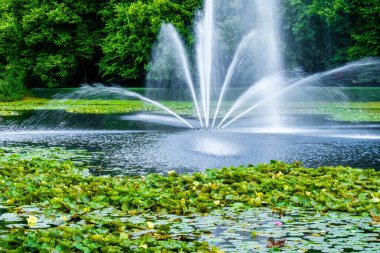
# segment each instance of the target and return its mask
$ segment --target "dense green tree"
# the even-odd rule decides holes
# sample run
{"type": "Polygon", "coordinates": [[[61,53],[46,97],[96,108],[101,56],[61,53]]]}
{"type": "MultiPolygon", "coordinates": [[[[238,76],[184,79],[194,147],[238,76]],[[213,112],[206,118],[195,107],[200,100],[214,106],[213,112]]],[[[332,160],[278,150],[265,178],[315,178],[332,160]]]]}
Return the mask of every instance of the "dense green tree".
{"type": "Polygon", "coordinates": [[[286,52],[290,64],[301,66],[310,71],[314,71],[326,68],[349,61],[371,56],[380,56],[380,28],[377,21],[380,20],[380,0],[310,0],[306,1],[296,0],[286,0],[284,3],[284,13],[285,35],[287,35],[287,48],[286,52]]]}
{"type": "Polygon", "coordinates": [[[36,82],[40,85],[45,85],[52,87],[64,84],[74,76],[79,74],[80,70],[84,72],[82,75],[84,82],[86,78],[86,66],[93,58],[99,43],[99,25],[97,21],[96,13],[100,5],[97,1],[89,0],[78,1],[72,0],[55,1],[39,0],[0,0],[1,15],[0,40],[1,44],[0,55],[2,62],[6,69],[14,65],[24,70],[26,80],[36,82]]]}
{"type": "Polygon", "coordinates": [[[22,98],[25,92],[25,86],[24,88],[25,78],[25,73],[23,69],[16,65],[12,65],[10,64],[5,66],[5,65],[0,64],[0,101],[9,101],[16,100],[22,98]]]}
{"type": "Polygon", "coordinates": [[[297,67],[301,66],[305,70],[311,72],[323,68],[325,65],[324,45],[323,34],[323,23],[320,17],[316,15],[310,15],[310,6],[302,0],[289,0],[284,2],[283,3],[282,13],[283,19],[283,25],[285,41],[284,45],[285,47],[285,57],[289,66],[293,67],[297,67]]]}
{"type": "Polygon", "coordinates": [[[317,14],[323,18],[329,26],[337,30],[340,35],[344,35],[346,40],[349,41],[347,55],[348,59],[355,59],[368,56],[379,55],[380,51],[380,28],[378,24],[380,17],[380,0],[314,0],[311,6],[311,14],[317,14]]]}
{"type": "Polygon", "coordinates": [[[20,49],[22,46],[22,34],[20,30],[20,25],[18,21],[22,16],[16,10],[24,4],[20,1],[14,1],[0,0],[0,100],[9,100],[16,99],[22,96],[26,73],[20,65],[18,57],[20,49]]]}
{"type": "Polygon", "coordinates": [[[136,1],[121,1],[116,4],[113,0],[111,5],[103,11],[103,19],[105,23],[105,37],[102,44],[103,53],[103,57],[100,62],[100,69],[103,76],[110,80],[140,79],[144,78],[150,55],[151,49],[156,40],[161,24],[165,22],[170,22],[178,29],[180,33],[186,37],[188,42],[191,40],[190,34],[194,13],[200,2],[199,0],[153,0],[143,1],[140,0],[136,1]]]}
{"type": "MultiPolygon", "coordinates": [[[[24,86],[60,86],[87,81],[89,74],[92,80],[124,81],[130,79],[143,80],[148,66],[152,47],[156,40],[161,24],[165,22],[171,22],[175,25],[191,49],[193,42],[192,32],[195,13],[201,8],[202,0],[69,0],[0,0],[0,95],[7,97],[22,92],[24,86]]],[[[284,52],[289,66],[300,67],[309,72],[322,70],[345,62],[370,56],[380,56],[380,40],[378,20],[380,20],[380,0],[282,0],[283,27],[285,39],[284,52]]],[[[233,44],[233,38],[228,34],[238,17],[234,16],[229,20],[223,20],[225,26],[220,33],[231,41],[224,46],[228,47],[233,44]]]]}

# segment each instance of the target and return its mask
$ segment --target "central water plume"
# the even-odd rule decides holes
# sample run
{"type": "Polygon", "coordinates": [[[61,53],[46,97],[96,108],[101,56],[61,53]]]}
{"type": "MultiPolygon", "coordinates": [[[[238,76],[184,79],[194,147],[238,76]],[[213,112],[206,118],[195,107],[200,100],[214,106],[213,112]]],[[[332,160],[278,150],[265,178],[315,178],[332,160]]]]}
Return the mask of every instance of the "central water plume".
{"type": "Polygon", "coordinates": [[[281,71],[282,63],[278,47],[278,17],[277,12],[278,0],[267,3],[257,0],[221,0],[217,1],[211,0],[205,0],[203,11],[199,13],[195,27],[195,46],[191,51],[195,53],[191,58],[175,27],[170,24],[163,24],[158,41],[153,51],[148,78],[148,87],[161,89],[149,89],[148,97],[155,99],[163,99],[178,100],[191,99],[194,104],[194,108],[199,120],[200,127],[214,127],[226,98],[225,96],[230,87],[246,86],[266,76],[281,71]],[[162,88],[168,91],[165,95],[153,91],[161,90],[162,88]],[[184,95],[184,87],[189,91],[190,96],[184,95]]]}
{"type": "MultiPolygon", "coordinates": [[[[282,127],[279,120],[280,108],[288,98],[284,97],[285,93],[300,86],[320,84],[319,80],[338,73],[361,71],[363,66],[379,66],[379,59],[370,59],[365,62],[358,62],[333,70],[317,74],[304,78],[297,74],[290,77],[288,72],[284,70],[280,46],[281,39],[280,32],[280,0],[265,1],[261,0],[204,0],[203,10],[198,13],[194,28],[194,47],[186,45],[174,26],[170,24],[163,24],[156,44],[153,50],[147,81],[148,90],[147,95],[151,101],[158,100],[192,101],[195,113],[201,128],[223,128],[246,116],[256,108],[260,108],[262,114],[270,118],[269,123],[270,127],[282,127]]],[[[327,90],[314,95],[319,96],[333,97],[330,93],[339,94],[341,100],[345,95],[331,90],[327,90]]],[[[313,95],[300,92],[300,98],[313,95]]]]}

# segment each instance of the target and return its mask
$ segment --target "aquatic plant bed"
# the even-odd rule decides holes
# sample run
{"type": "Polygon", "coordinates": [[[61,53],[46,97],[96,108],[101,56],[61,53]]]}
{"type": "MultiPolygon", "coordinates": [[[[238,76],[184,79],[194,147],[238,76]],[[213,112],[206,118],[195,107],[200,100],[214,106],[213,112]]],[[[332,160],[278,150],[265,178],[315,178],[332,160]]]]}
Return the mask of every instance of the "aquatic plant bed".
{"type": "Polygon", "coordinates": [[[211,169],[201,172],[179,175],[173,170],[164,175],[154,174],[136,177],[120,176],[111,177],[91,175],[85,163],[74,163],[69,160],[70,152],[59,150],[50,150],[29,156],[0,151],[0,252],[31,252],[35,251],[54,252],[155,252],[165,250],[169,252],[237,252],[263,252],[275,250],[266,248],[266,239],[270,236],[289,239],[284,248],[278,249],[284,252],[380,252],[380,172],[370,169],[362,170],[344,167],[323,167],[315,169],[302,167],[300,163],[288,164],[276,162],[254,166],[211,169]]]}
{"type": "MultiPolygon", "coordinates": [[[[0,102],[0,116],[10,116],[27,111],[50,110],[62,110],[70,113],[101,114],[110,114],[127,113],[145,111],[154,111],[158,110],[154,106],[146,104],[144,102],[137,100],[122,100],[80,99],[53,99],[27,98],[23,100],[12,102],[0,102]]],[[[163,104],[181,113],[188,113],[192,111],[192,106],[190,103],[184,102],[162,101],[163,104]]]]}
{"type": "MultiPolygon", "coordinates": [[[[379,100],[380,96],[380,87],[373,86],[371,87],[360,86],[354,87],[339,87],[351,101],[375,101],[379,100]]],[[[33,97],[40,98],[48,98],[50,99],[60,94],[69,94],[74,92],[78,92],[81,88],[34,88],[29,91],[33,97]]],[[[147,91],[154,92],[148,88],[124,88],[127,90],[139,93],[139,94],[143,95],[147,93],[147,91]]],[[[245,89],[234,88],[230,87],[230,94],[230,100],[235,98],[245,89]]],[[[165,94],[167,91],[164,89],[155,89],[155,93],[161,93],[165,94]]],[[[310,89],[313,89],[313,87],[304,87],[305,92],[310,92],[310,89]]],[[[329,88],[325,88],[326,90],[329,88]]]]}
{"type": "MultiPolygon", "coordinates": [[[[156,112],[159,110],[151,105],[146,104],[141,101],[135,100],[104,100],[96,99],[92,100],[86,99],[68,99],[62,100],[34,98],[27,98],[23,100],[12,102],[0,102],[0,117],[15,116],[27,111],[52,110],[62,110],[69,113],[82,114],[121,114],[139,112],[156,112]]],[[[329,118],[336,121],[357,122],[380,122],[380,102],[358,102],[336,103],[318,102],[316,103],[290,103],[280,110],[282,114],[308,115],[325,115],[329,118]]],[[[182,115],[195,116],[193,108],[190,102],[160,101],[164,105],[176,112],[182,115]]],[[[224,113],[228,106],[220,111],[224,113]]]]}

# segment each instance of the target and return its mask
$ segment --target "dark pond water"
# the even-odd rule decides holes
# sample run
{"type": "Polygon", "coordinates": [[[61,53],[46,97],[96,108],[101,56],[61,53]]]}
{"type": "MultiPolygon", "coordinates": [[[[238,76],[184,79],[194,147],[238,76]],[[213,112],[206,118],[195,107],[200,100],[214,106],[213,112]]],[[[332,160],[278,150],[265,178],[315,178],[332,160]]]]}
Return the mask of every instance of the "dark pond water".
{"type": "Polygon", "coordinates": [[[278,129],[270,129],[257,126],[249,128],[243,123],[239,126],[221,131],[211,130],[190,130],[178,127],[158,125],[152,122],[144,123],[137,121],[133,117],[122,115],[75,115],[64,113],[43,112],[36,115],[26,114],[19,116],[3,117],[0,122],[0,147],[62,147],[66,149],[83,149],[93,152],[92,162],[97,172],[111,174],[146,174],[152,172],[165,173],[169,170],[176,170],[182,172],[188,172],[210,168],[219,168],[225,166],[235,166],[270,162],[270,160],[280,160],[286,162],[302,161],[304,165],[313,167],[325,165],[346,165],[354,167],[380,169],[380,124],[352,124],[332,122],[318,116],[298,118],[288,118],[283,120],[289,127],[278,129]]]}
{"type": "MultiPolygon", "coordinates": [[[[45,148],[58,147],[69,150],[68,158],[72,155],[72,150],[89,150],[90,158],[82,152],[73,159],[91,161],[94,173],[105,174],[146,174],[152,172],[165,173],[173,169],[183,173],[210,168],[254,164],[276,160],[287,162],[302,161],[304,165],[315,167],[323,165],[347,165],[355,167],[380,169],[380,124],[349,124],[330,121],[321,116],[291,117],[282,120],[289,127],[277,129],[264,128],[259,124],[262,119],[256,119],[257,125],[250,122],[243,122],[235,127],[221,131],[191,130],[179,127],[155,124],[153,119],[144,123],[135,120],[146,116],[127,115],[77,115],[61,112],[44,112],[10,117],[0,117],[0,147],[8,152],[43,153],[45,148]],[[255,126],[249,128],[245,125],[255,126]]],[[[273,213],[271,209],[253,209],[242,211],[233,205],[232,209],[217,210],[206,216],[180,217],[181,222],[173,223],[179,217],[148,215],[121,218],[140,225],[152,220],[156,224],[170,224],[174,235],[185,235],[191,238],[201,233],[199,240],[206,241],[226,252],[273,252],[266,248],[267,237],[288,238],[287,245],[282,252],[305,252],[309,253],[332,252],[379,252],[379,225],[374,223],[369,217],[359,217],[343,213],[329,213],[325,215],[299,210],[294,210],[286,216],[282,218],[273,213]],[[276,222],[281,221],[283,225],[277,227],[276,222]],[[252,231],[258,234],[252,239],[252,231]]],[[[30,214],[38,217],[37,228],[45,228],[62,223],[61,214],[50,215],[48,220],[44,215],[43,210],[25,207],[20,214],[0,205],[0,236],[7,233],[8,229],[27,226],[25,220],[30,214]]],[[[113,209],[104,216],[115,215],[120,218],[113,209]]]]}

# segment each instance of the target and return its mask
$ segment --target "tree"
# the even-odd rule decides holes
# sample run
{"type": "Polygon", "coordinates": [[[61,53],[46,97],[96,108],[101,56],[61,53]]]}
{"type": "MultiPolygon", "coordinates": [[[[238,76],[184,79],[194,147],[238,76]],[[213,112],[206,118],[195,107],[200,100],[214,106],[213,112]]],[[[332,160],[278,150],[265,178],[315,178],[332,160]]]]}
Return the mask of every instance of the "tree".
{"type": "Polygon", "coordinates": [[[325,67],[324,42],[323,38],[321,36],[323,33],[323,21],[316,15],[310,15],[309,10],[309,1],[297,0],[288,0],[283,2],[282,14],[283,20],[284,47],[285,57],[288,66],[295,67],[301,67],[306,71],[311,72],[316,71],[325,67]]]}
{"type": "Polygon", "coordinates": [[[24,92],[24,83],[26,74],[23,68],[20,68],[19,60],[17,56],[22,45],[22,34],[18,20],[19,20],[20,16],[15,10],[14,14],[10,13],[10,10],[14,10],[23,5],[23,2],[19,1],[12,1],[0,0],[0,100],[11,100],[20,98],[24,92]]]}
{"type": "Polygon", "coordinates": [[[195,10],[199,7],[200,0],[155,0],[143,1],[139,0],[137,1],[126,1],[119,2],[111,1],[109,6],[102,13],[102,18],[105,24],[104,31],[106,35],[102,44],[103,56],[99,64],[102,76],[110,80],[116,81],[128,79],[143,79],[145,75],[148,65],[152,46],[156,41],[157,36],[162,23],[168,22],[172,23],[187,40],[189,43],[191,40],[190,32],[195,10]]]}
{"type": "Polygon", "coordinates": [[[306,71],[317,71],[350,61],[370,56],[380,56],[380,47],[379,40],[380,38],[378,22],[380,18],[380,5],[379,0],[311,0],[306,1],[296,0],[286,0],[284,3],[283,15],[284,17],[285,35],[287,35],[286,54],[289,61],[290,65],[302,66],[306,71]]]}
{"type": "Polygon", "coordinates": [[[0,40],[2,44],[0,51],[0,57],[4,66],[16,65],[25,72],[27,83],[37,83],[51,87],[61,85],[70,81],[75,75],[81,75],[85,82],[86,76],[86,66],[93,58],[99,43],[100,34],[96,14],[100,5],[97,1],[87,0],[81,1],[69,0],[57,1],[35,0],[0,0],[1,16],[0,40]],[[81,68],[83,73],[79,73],[81,68]]]}
{"type": "Polygon", "coordinates": [[[379,24],[380,16],[380,0],[352,0],[350,5],[351,19],[353,25],[350,34],[353,42],[351,46],[348,51],[348,55],[350,60],[371,56],[380,56],[380,28],[379,24]]]}
{"type": "MultiPolygon", "coordinates": [[[[155,42],[162,23],[170,22],[177,28],[191,50],[195,41],[192,35],[194,17],[203,1],[199,0],[77,0],[0,0],[0,93],[9,94],[22,92],[22,87],[46,86],[53,87],[86,82],[89,78],[96,81],[106,80],[123,82],[128,79],[143,80],[149,65],[151,50],[155,42]]],[[[379,0],[283,0],[282,11],[285,41],[284,52],[289,66],[300,67],[309,72],[319,71],[346,62],[369,56],[380,56],[379,34],[380,6],[379,0]]],[[[224,20],[219,34],[225,37],[225,48],[234,50],[237,39],[229,35],[240,17],[236,16],[224,20]]],[[[227,2],[219,11],[229,12],[235,8],[248,7],[242,3],[239,7],[227,2]]]]}

